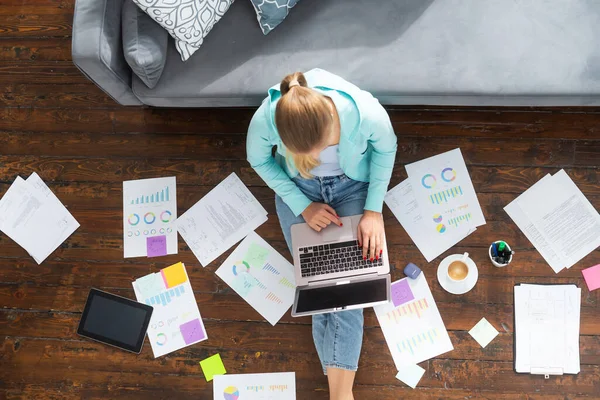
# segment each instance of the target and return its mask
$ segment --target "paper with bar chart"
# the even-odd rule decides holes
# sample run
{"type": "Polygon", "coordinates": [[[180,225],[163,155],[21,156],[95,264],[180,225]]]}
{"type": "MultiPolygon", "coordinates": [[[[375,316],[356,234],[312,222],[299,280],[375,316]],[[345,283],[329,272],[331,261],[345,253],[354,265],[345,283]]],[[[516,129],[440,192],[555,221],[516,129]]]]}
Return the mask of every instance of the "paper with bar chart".
{"type": "Polygon", "coordinates": [[[197,303],[192,290],[184,263],[177,263],[161,270],[160,272],[149,274],[132,282],[137,301],[152,306],[154,310],[150,322],[147,333],[155,358],[205,340],[208,338],[197,303]]]}
{"type": "Polygon", "coordinates": [[[124,258],[147,256],[152,257],[178,253],[177,229],[175,223],[177,216],[176,183],[176,177],[167,177],[127,181],[123,181],[123,214],[124,258]]]}
{"type": "Polygon", "coordinates": [[[267,212],[235,173],[232,173],[180,217],[177,223],[177,229],[202,266],[206,266],[242,239],[250,232],[254,230],[267,221],[267,212]]]}
{"type": "Polygon", "coordinates": [[[214,376],[213,391],[214,400],[296,400],[296,385],[294,372],[284,372],[282,373],[235,374],[218,375],[214,376]]]}
{"type": "Polygon", "coordinates": [[[292,305],[295,293],[295,282],[293,266],[280,254],[255,232],[251,232],[231,254],[215,273],[223,280],[270,323],[274,326],[292,305]]]}
{"type": "Polygon", "coordinates": [[[397,369],[416,364],[452,350],[453,347],[440,314],[423,273],[415,279],[405,278],[391,284],[392,299],[404,299],[404,301],[396,301],[374,307],[375,312],[397,369]]]}

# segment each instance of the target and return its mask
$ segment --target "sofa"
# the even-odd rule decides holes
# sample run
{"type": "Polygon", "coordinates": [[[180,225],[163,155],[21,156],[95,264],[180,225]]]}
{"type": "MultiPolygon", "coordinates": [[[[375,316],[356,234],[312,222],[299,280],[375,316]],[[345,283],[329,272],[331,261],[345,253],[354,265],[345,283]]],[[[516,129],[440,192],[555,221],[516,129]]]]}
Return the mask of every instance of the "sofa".
{"type": "Polygon", "coordinates": [[[84,74],[119,104],[131,106],[145,105],[159,107],[230,107],[259,105],[269,88],[290,72],[318,67],[339,75],[373,93],[385,105],[525,106],[600,106],[600,1],[593,0],[300,0],[280,26],[265,36],[258,25],[255,12],[249,0],[236,0],[206,38],[201,48],[186,62],[182,62],[170,37],[163,72],[157,85],[151,90],[133,73],[124,59],[121,32],[121,10],[124,0],[77,0],[74,15],[72,50],[73,62],[84,74]]]}

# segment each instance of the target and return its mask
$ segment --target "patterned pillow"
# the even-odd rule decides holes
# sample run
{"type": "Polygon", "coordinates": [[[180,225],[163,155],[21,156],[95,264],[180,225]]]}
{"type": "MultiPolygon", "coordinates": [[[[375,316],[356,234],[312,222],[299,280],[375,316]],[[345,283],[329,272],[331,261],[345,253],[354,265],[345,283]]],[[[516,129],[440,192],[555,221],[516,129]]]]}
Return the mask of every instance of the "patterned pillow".
{"type": "Polygon", "coordinates": [[[257,14],[257,18],[264,35],[266,35],[270,32],[277,26],[287,17],[289,10],[295,6],[299,0],[251,0],[257,14]]]}
{"type": "Polygon", "coordinates": [[[142,10],[169,32],[169,33],[176,41],[176,47],[180,54],[184,62],[201,46],[204,39],[213,27],[227,11],[234,0],[133,0],[142,10]]]}

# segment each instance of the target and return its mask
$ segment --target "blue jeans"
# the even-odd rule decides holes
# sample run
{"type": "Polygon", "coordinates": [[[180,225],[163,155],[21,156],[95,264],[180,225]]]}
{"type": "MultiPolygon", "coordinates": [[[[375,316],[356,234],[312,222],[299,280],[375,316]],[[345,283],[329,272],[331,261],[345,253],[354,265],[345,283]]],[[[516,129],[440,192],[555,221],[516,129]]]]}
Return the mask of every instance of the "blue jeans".
{"type": "MultiPolygon", "coordinates": [[[[356,371],[362,345],[363,333],[363,309],[316,315],[312,317],[313,327],[312,332],[315,345],[325,375],[327,367],[356,371]]],[[[339,216],[348,216],[362,214],[367,196],[368,183],[355,181],[344,175],[332,177],[315,177],[311,179],[304,179],[299,176],[292,179],[303,193],[314,202],[326,203],[336,210],[339,216]]],[[[283,233],[290,252],[293,252],[291,244],[291,225],[305,222],[302,216],[296,217],[280,197],[276,195],[276,209],[283,233]]]]}

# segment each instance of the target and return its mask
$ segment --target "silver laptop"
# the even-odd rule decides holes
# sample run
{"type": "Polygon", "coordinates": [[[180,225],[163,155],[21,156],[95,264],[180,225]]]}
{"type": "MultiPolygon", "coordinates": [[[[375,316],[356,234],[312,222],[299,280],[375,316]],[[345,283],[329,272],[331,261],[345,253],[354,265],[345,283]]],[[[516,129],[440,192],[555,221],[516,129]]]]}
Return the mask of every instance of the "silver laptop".
{"type": "Polygon", "coordinates": [[[376,261],[364,260],[362,250],[357,243],[357,227],[362,215],[348,217],[341,217],[342,227],[332,224],[320,232],[316,232],[305,223],[292,225],[291,229],[296,285],[297,285],[292,312],[294,317],[369,307],[389,302],[390,298],[390,272],[387,248],[384,242],[382,258],[376,261]]]}

